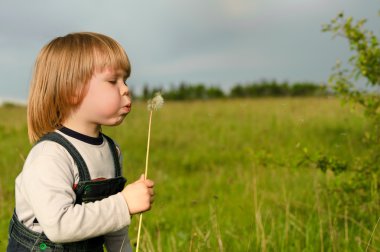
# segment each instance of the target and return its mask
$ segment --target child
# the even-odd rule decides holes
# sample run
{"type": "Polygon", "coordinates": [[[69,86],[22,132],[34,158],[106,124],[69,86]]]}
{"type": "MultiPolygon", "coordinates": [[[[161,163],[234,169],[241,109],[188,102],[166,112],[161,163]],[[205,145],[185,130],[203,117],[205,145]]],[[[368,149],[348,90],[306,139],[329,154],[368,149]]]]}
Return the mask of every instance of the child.
{"type": "Polygon", "coordinates": [[[153,182],[142,178],[124,187],[126,180],[121,176],[120,151],[111,139],[101,132],[101,125],[119,125],[131,109],[131,101],[128,87],[125,82],[130,73],[130,65],[126,53],[118,43],[107,36],[95,33],[84,32],[69,34],[63,37],[55,38],[42,49],[37,58],[32,79],[28,103],[28,130],[30,141],[35,144],[28,155],[22,171],[16,179],[15,195],[16,205],[9,229],[9,242],[7,251],[103,251],[103,245],[110,251],[131,251],[127,230],[131,220],[131,215],[149,210],[153,199],[153,182]]]}

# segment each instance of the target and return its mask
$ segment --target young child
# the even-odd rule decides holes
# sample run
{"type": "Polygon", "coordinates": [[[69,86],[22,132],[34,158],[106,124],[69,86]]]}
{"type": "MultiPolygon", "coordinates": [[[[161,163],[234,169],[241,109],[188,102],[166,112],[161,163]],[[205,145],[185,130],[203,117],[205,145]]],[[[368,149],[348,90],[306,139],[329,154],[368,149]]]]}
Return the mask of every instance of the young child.
{"type": "Polygon", "coordinates": [[[71,34],[56,38],[43,47],[36,60],[28,103],[28,130],[30,141],[35,143],[26,160],[22,171],[16,179],[15,193],[16,199],[15,211],[10,223],[8,251],[85,251],[92,252],[103,251],[103,245],[110,251],[131,251],[127,230],[131,220],[131,215],[149,210],[153,199],[153,181],[142,178],[124,187],[126,180],[121,175],[121,152],[111,139],[101,132],[101,125],[113,126],[120,124],[131,109],[131,100],[126,80],[130,74],[130,63],[124,50],[116,41],[102,34],[84,32],[71,34]]]}

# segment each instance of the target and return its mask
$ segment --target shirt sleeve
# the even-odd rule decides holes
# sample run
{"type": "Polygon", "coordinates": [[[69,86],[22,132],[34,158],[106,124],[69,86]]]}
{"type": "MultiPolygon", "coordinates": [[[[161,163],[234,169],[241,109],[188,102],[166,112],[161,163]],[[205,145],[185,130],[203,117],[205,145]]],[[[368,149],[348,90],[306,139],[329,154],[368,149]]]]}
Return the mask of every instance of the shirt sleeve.
{"type": "Polygon", "coordinates": [[[25,165],[22,174],[21,192],[32,209],[34,214],[46,235],[51,241],[59,243],[79,241],[113,232],[121,229],[130,224],[130,216],[128,207],[121,193],[116,194],[102,200],[83,204],[75,204],[76,197],[73,188],[74,180],[72,159],[64,148],[53,142],[46,141],[41,143],[33,148],[39,148],[37,155],[25,165]]]}
{"type": "Polygon", "coordinates": [[[130,244],[130,240],[128,234],[128,227],[126,227],[118,231],[105,235],[105,245],[108,252],[132,252],[132,249],[130,244]]]}

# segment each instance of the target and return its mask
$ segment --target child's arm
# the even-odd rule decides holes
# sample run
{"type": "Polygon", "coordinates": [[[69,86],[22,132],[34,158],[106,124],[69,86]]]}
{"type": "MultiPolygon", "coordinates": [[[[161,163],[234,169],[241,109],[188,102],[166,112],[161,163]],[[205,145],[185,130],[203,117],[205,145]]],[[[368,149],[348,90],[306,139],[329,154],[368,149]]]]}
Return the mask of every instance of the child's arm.
{"type": "Polygon", "coordinates": [[[32,159],[27,160],[22,173],[19,178],[18,189],[22,195],[23,200],[22,204],[18,204],[18,210],[26,218],[31,215],[36,217],[44,233],[54,242],[58,242],[62,243],[83,240],[119,230],[130,224],[130,213],[149,210],[150,206],[152,187],[152,182],[139,180],[129,185],[121,192],[99,201],[79,205],[75,203],[75,194],[72,187],[74,183],[73,161],[65,151],[56,151],[57,144],[46,141],[35,146],[33,151],[37,151],[38,155],[34,155],[32,159]]]}

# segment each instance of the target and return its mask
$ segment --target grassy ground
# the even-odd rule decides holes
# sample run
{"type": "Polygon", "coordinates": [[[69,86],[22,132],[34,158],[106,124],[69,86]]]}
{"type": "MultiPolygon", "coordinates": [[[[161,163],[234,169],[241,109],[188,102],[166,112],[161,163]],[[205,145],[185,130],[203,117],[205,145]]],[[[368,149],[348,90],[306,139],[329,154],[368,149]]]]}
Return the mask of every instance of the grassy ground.
{"type": "MultiPolygon", "coordinates": [[[[151,212],[145,214],[141,246],[146,251],[364,251],[380,251],[380,227],[375,228],[380,213],[370,211],[365,221],[337,204],[337,200],[324,189],[326,184],[333,179],[334,174],[324,174],[306,163],[302,163],[305,149],[310,153],[320,152],[348,160],[366,151],[361,139],[365,126],[364,119],[356,112],[347,107],[341,107],[338,100],[331,98],[304,98],[294,99],[273,99],[201,101],[193,102],[168,102],[162,110],[154,113],[153,118],[149,175],[156,183],[156,199],[151,212]]],[[[27,139],[25,116],[25,109],[16,107],[0,108],[0,172],[0,250],[4,252],[7,242],[7,226],[14,207],[14,179],[22,168],[22,163],[30,148],[27,139]]],[[[124,172],[130,181],[137,179],[144,169],[148,119],[145,103],[136,103],[132,112],[120,127],[104,128],[104,132],[113,137],[122,146],[124,158],[124,172]]],[[[131,243],[136,243],[137,221],[136,216],[130,228],[131,243]]]]}

